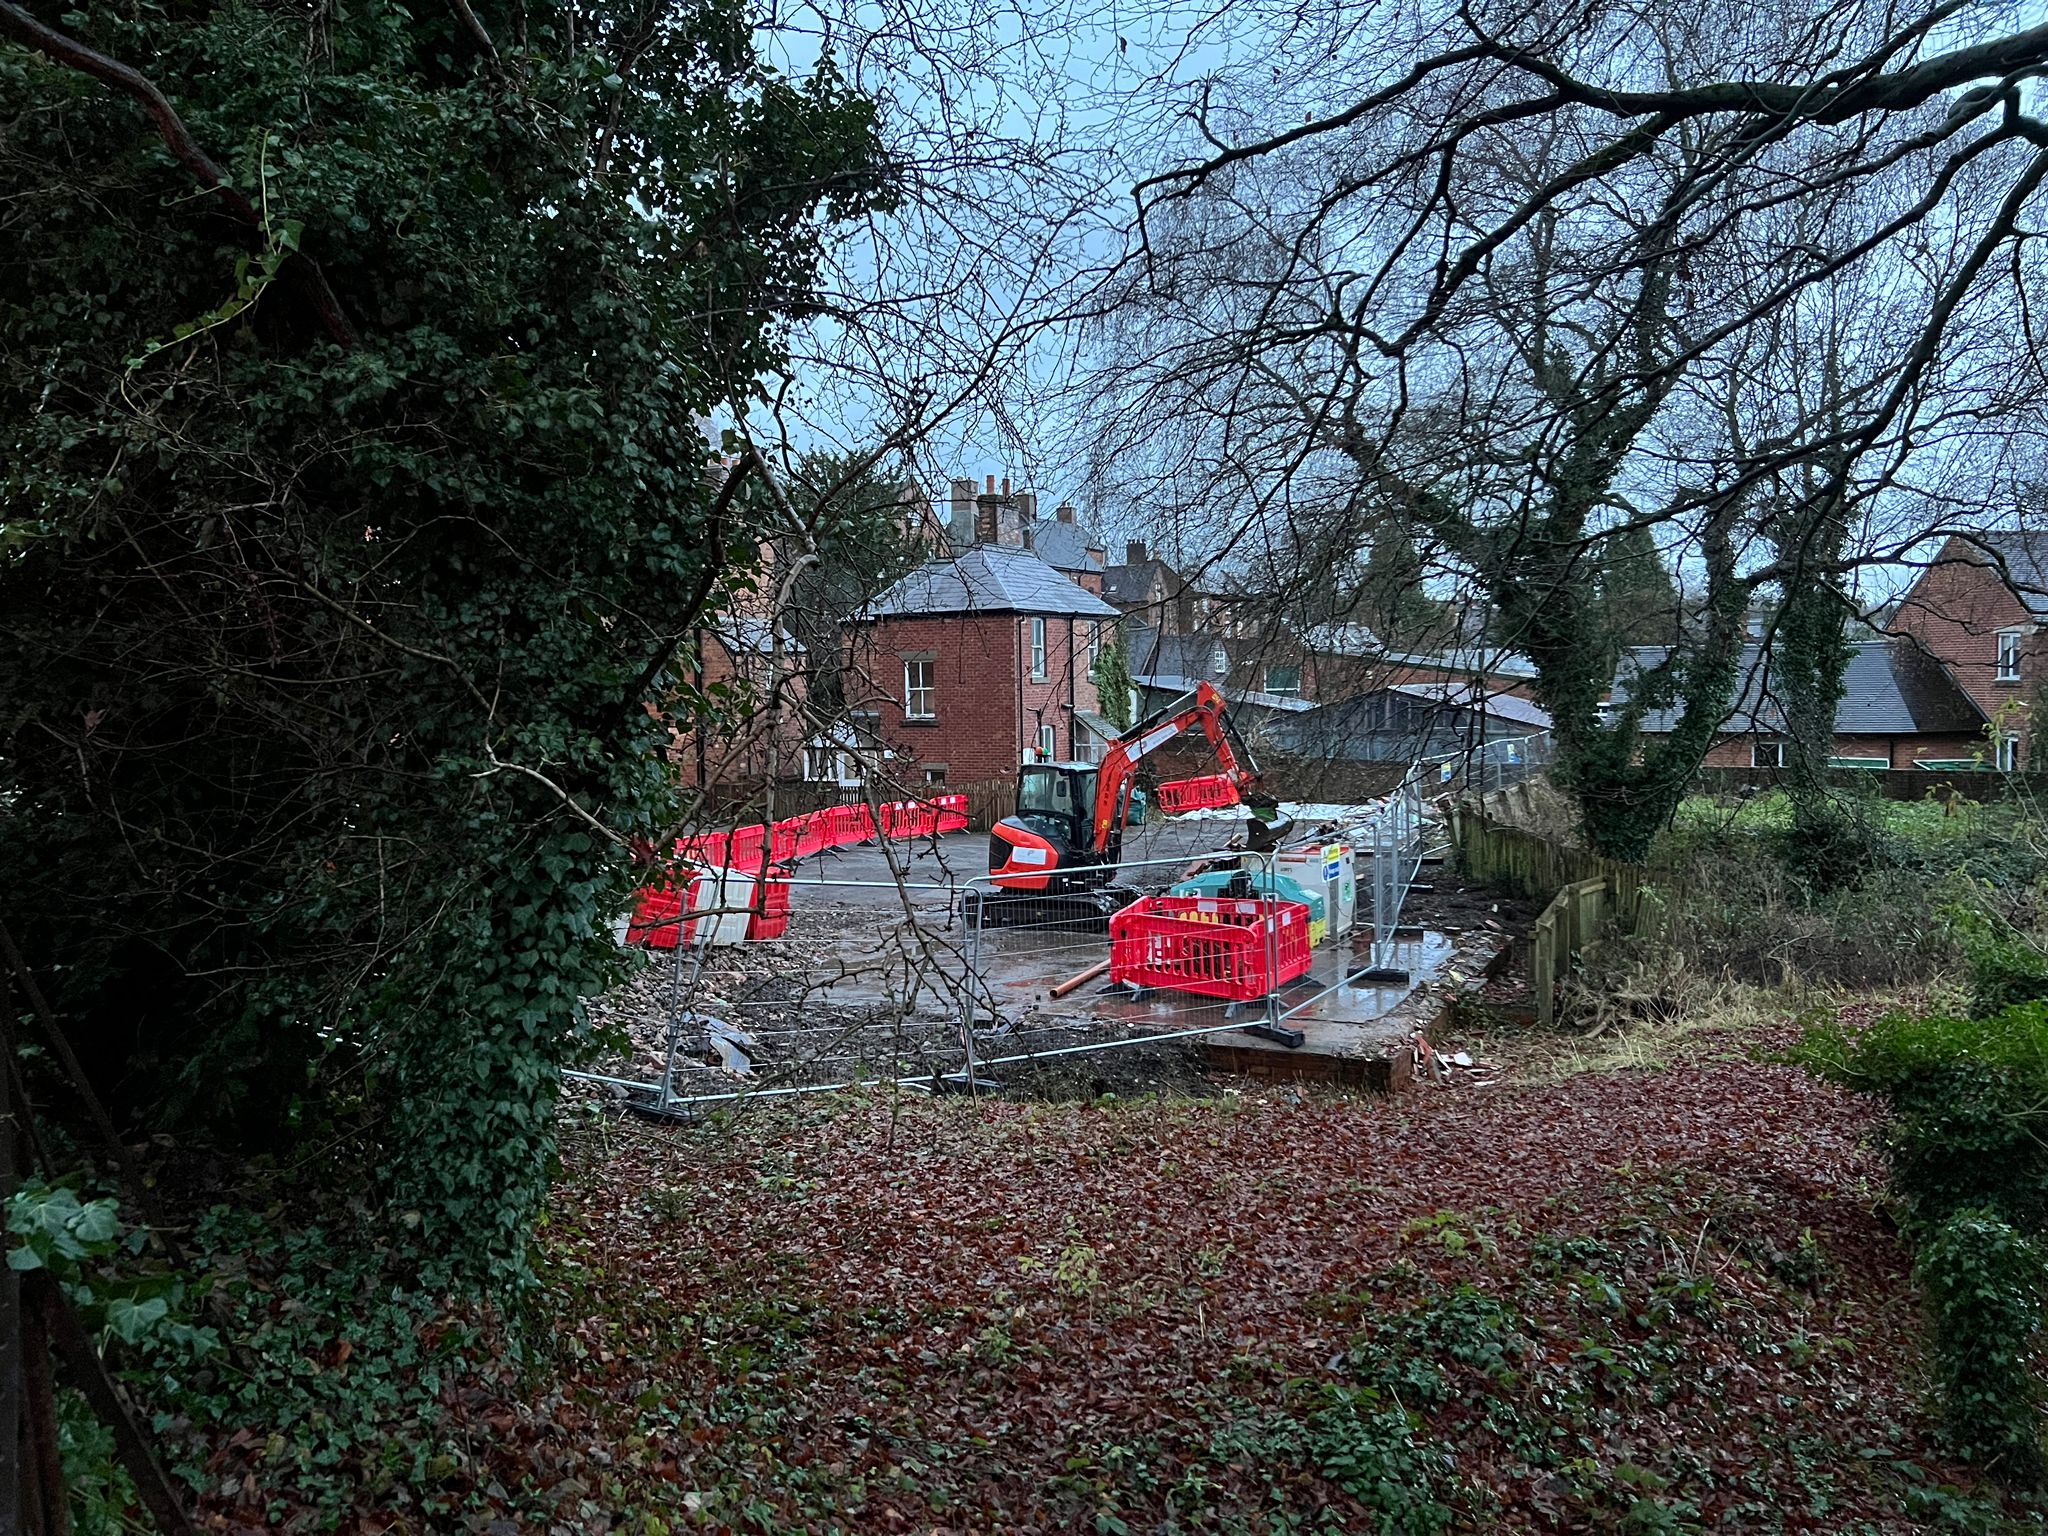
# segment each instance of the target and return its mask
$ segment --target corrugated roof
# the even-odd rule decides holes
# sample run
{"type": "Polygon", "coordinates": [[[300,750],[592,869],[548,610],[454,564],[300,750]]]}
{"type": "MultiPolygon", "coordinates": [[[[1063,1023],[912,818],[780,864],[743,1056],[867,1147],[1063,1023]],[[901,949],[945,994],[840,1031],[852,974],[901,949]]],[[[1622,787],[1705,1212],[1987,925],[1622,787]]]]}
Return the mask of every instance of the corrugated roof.
{"type": "Polygon", "coordinates": [[[950,561],[932,561],[905,576],[870,603],[858,617],[868,619],[899,616],[971,613],[1117,618],[1118,612],[1032,552],[1011,546],[975,545],[950,561]]]}
{"type": "Polygon", "coordinates": [[[1474,649],[1429,653],[1386,652],[1380,659],[1390,664],[1429,668],[1472,676],[1484,675],[1534,678],[1537,672],[1534,663],[1518,653],[1498,650],[1474,649]]]}
{"type": "MultiPolygon", "coordinates": [[[[1845,676],[1845,694],[1837,710],[1833,731],[1838,735],[1970,734],[1981,729],[1987,718],[1940,663],[1906,640],[1865,642],[1854,645],[1845,676]]],[[[1780,734],[1786,729],[1781,693],[1761,645],[1747,645],[1740,658],[1737,700],[1720,725],[1725,732],[1780,734]]],[[[1614,689],[1615,703],[1625,703],[1632,680],[1660,663],[1669,652],[1665,647],[1637,647],[1624,656],[1614,689]]],[[[1658,735],[1674,728],[1678,713],[1674,708],[1647,711],[1640,728],[1658,735]]]]}

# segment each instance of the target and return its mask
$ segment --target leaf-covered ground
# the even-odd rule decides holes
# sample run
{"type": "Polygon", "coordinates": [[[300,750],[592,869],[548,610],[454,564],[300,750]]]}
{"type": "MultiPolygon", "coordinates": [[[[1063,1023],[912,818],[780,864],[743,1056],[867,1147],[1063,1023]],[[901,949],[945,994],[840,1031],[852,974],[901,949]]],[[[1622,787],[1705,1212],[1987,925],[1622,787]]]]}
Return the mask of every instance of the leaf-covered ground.
{"type": "MultiPolygon", "coordinates": [[[[522,1367],[466,1365],[483,1343],[434,1365],[444,1451],[348,1502],[344,1529],[829,1531],[1885,1531],[2033,1528],[1938,1453],[1924,1409],[1919,1323],[1900,1246],[1883,1221],[1869,1106],[1784,1065],[1698,1059],[1667,1070],[1578,1076],[1547,1087],[1425,1090],[1390,1100],[1271,1090],[1096,1106],[820,1100],[690,1132],[602,1122],[578,1138],[546,1232],[541,1350],[522,1367]]],[[[295,1496],[277,1447],[252,1439],[213,1452],[216,1524],[289,1524],[295,1496]]]]}

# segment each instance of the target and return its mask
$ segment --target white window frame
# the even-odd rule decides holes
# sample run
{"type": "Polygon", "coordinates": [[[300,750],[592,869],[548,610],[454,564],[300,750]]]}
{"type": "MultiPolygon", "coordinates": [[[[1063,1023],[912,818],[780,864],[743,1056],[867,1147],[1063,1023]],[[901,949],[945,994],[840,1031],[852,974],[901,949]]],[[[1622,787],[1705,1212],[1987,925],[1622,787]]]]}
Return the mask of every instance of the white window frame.
{"type": "Polygon", "coordinates": [[[936,719],[936,661],[930,658],[904,660],[904,716],[906,720],[930,721],[936,719]],[[921,669],[922,681],[918,680],[919,672],[913,669],[921,669]]]}
{"type": "Polygon", "coordinates": [[[1052,723],[1041,723],[1038,729],[1037,753],[1039,762],[1051,762],[1055,760],[1057,747],[1056,728],[1052,723]]]}
{"type": "Polygon", "coordinates": [[[1785,763],[1787,740],[1780,738],[1759,738],[1752,739],[1752,768],[1784,769],[1785,763]],[[1767,750],[1770,754],[1769,761],[1764,757],[1767,750]]]}
{"type": "Polygon", "coordinates": [[[1091,674],[1099,664],[1103,641],[1102,622],[1098,620],[1091,624],[1088,646],[1088,664],[1091,674]]]}
{"type": "Polygon", "coordinates": [[[2001,772],[2017,772],[2017,753],[2019,738],[2014,734],[2004,733],[1997,737],[1995,748],[1996,769],[2001,772]]]}
{"type": "Polygon", "coordinates": [[[1997,643],[1996,682],[2018,682],[2020,678],[2021,656],[2024,630],[2014,628],[1997,631],[1997,643]]]}
{"type": "Polygon", "coordinates": [[[1302,668],[1298,666],[1282,666],[1278,668],[1272,665],[1268,665],[1263,668],[1262,681],[1265,685],[1263,691],[1272,696],[1298,698],[1302,696],[1302,668]],[[1273,686],[1273,675],[1276,670],[1293,672],[1293,682],[1291,687],[1283,688],[1273,686]]]}
{"type": "Polygon", "coordinates": [[[1048,676],[1048,647],[1047,620],[1042,617],[1033,617],[1030,621],[1031,665],[1031,680],[1044,682],[1048,676]]]}

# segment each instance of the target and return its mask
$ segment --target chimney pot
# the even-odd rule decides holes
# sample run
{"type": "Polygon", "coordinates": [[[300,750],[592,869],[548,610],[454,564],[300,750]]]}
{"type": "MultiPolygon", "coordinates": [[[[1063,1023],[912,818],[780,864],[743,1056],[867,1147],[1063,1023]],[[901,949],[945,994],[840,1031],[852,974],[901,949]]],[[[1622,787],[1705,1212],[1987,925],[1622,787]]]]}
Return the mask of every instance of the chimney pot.
{"type": "Polygon", "coordinates": [[[986,493],[992,495],[995,493],[995,478],[993,474],[986,476],[986,493]]]}
{"type": "Polygon", "coordinates": [[[1143,540],[1128,540],[1127,545],[1126,563],[1135,565],[1144,562],[1147,558],[1147,546],[1143,540]]]}
{"type": "Polygon", "coordinates": [[[1007,498],[1011,493],[1011,484],[1010,477],[1004,476],[1002,479],[1002,495],[1007,498]]]}

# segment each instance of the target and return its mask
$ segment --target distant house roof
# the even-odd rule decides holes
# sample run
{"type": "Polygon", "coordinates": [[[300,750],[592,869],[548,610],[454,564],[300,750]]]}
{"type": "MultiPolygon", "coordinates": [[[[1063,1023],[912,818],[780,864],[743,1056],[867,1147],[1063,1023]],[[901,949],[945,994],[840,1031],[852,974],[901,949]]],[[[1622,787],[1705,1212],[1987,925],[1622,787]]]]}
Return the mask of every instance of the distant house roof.
{"type": "Polygon", "coordinates": [[[1222,637],[1204,632],[1174,633],[1143,626],[1126,625],[1126,650],[1132,672],[1222,683],[1228,677],[1233,660],[1230,646],[1222,637]]]}
{"type": "Polygon", "coordinates": [[[1345,656],[1377,656],[1385,650],[1383,644],[1369,627],[1361,623],[1330,621],[1310,626],[1303,633],[1304,641],[1312,650],[1322,654],[1345,656]]]}
{"type": "Polygon", "coordinates": [[[1165,673],[1132,674],[1132,682],[1141,688],[1175,694],[1194,691],[1199,681],[1213,681],[1228,703],[1292,713],[1305,712],[1317,708],[1313,702],[1291,695],[1283,695],[1229,687],[1215,680],[1165,673]]]}
{"type": "Polygon", "coordinates": [[[1155,585],[1163,597],[1169,600],[1182,595],[1186,582],[1176,569],[1165,561],[1152,556],[1142,560],[1107,566],[1103,571],[1104,597],[1122,606],[1138,606],[1153,601],[1155,585]]]}
{"type": "Polygon", "coordinates": [[[1531,678],[1536,677],[1536,666],[1528,658],[1517,653],[1489,648],[1473,648],[1433,653],[1386,652],[1380,659],[1389,664],[1433,669],[1469,676],[1496,676],[1531,678]]]}
{"type": "Polygon", "coordinates": [[[933,560],[894,583],[856,615],[859,620],[918,615],[1012,613],[1045,616],[1118,618],[1120,613],[1031,551],[1009,546],[983,544],[971,547],[952,560],[933,560]]]}
{"type": "Polygon", "coordinates": [[[2048,530],[2004,530],[1975,535],[1974,540],[1992,560],[2003,564],[2008,583],[2036,621],[2048,621],[2048,530]]]}
{"type": "Polygon", "coordinates": [[[1064,522],[1055,518],[1033,518],[1029,524],[1032,553],[1056,569],[1067,572],[1104,570],[1104,547],[1100,538],[1091,528],[1078,522],[1064,522]]]}
{"type": "Polygon", "coordinates": [[[1540,729],[1550,729],[1552,717],[1539,706],[1510,694],[1490,692],[1469,681],[1390,684],[1386,691],[1400,694],[1422,701],[1465,710],[1474,710],[1495,718],[1540,729]]]}
{"type": "MultiPolygon", "coordinates": [[[[1835,735],[1969,734],[1981,729],[1987,717],[1940,663],[1906,640],[1862,642],[1853,647],[1845,678],[1845,692],[1834,721],[1835,735]]],[[[1737,700],[1721,724],[1723,731],[1781,733],[1787,729],[1781,696],[1762,647],[1749,644],[1741,654],[1737,700]]],[[[1624,655],[1613,694],[1617,705],[1626,701],[1633,679],[1663,661],[1667,647],[1639,647],[1624,655]]],[[[1674,729],[1678,713],[1674,708],[1647,711],[1640,729],[1659,735],[1674,729]]]]}

